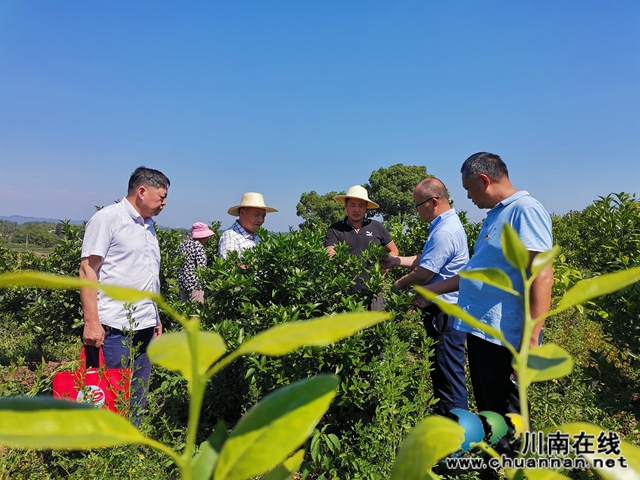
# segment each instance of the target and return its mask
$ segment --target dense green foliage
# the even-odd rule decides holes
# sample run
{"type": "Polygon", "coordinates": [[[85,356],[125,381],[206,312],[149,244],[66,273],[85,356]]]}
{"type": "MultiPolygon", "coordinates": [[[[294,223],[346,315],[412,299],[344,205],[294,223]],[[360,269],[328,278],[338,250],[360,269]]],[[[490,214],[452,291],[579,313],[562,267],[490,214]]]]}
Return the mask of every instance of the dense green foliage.
{"type": "MultiPolygon", "coordinates": [[[[429,348],[417,314],[409,308],[407,297],[390,291],[389,284],[402,273],[398,268],[385,274],[375,264],[375,247],[360,259],[349,257],[341,247],[331,260],[322,247],[325,226],[311,227],[281,235],[261,231],[264,242],[240,259],[232,255],[228,260],[217,259],[217,241],[207,243],[209,266],[199,273],[208,285],[205,304],[180,304],[176,279],[181,260],[176,251],[184,232],[158,229],[162,254],[161,291],[168,303],[186,315],[201,315],[203,329],[219,333],[233,349],[265,328],[285,322],[362,309],[365,302],[383,288],[393,320],[325,348],[307,347],[287,357],[269,357],[257,354],[243,358],[210,382],[206,389],[198,439],[203,441],[220,418],[232,427],[248,408],[275,388],[318,373],[338,373],[343,380],[332,405],[310,439],[301,472],[307,478],[386,478],[400,443],[412,426],[430,412],[432,401],[427,377],[429,348]],[[370,280],[362,293],[349,292],[349,287],[363,267],[371,270],[370,280]]],[[[616,430],[637,444],[638,371],[632,360],[637,353],[637,284],[547,320],[545,340],[554,339],[576,358],[575,373],[556,382],[545,382],[531,386],[532,419],[537,429],[565,422],[588,420],[616,430]]],[[[44,368],[48,361],[72,360],[77,357],[81,319],[79,295],[72,291],[14,288],[0,291],[0,386],[0,397],[16,393],[49,393],[50,377],[44,368]],[[26,363],[36,371],[31,382],[20,381],[19,367],[26,363]]],[[[603,198],[584,210],[553,218],[555,240],[564,250],[555,263],[556,283],[554,294],[560,295],[578,280],[638,264],[638,213],[635,198],[621,194],[603,198]]],[[[83,454],[56,452],[0,453],[0,476],[21,471],[22,478],[37,478],[46,472],[56,478],[79,478],[88,471],[105,471],[104,479],[134,475],[143,478],[174,478],[177,471],[153,451],[144,451],[145,460],[126,446],[103,451],[83,454]]],[[[185,442],[187,385],[176,373],[161,369],[154,369],[149,406],[141,428],[146,434],[177,448],[185,442]]],[[[46,257],[16,253],[0,246],[0,272],[27,269],[76,276],[82,227],[65,225],[63,242],[46,257]]],[[[413,215],[395,217],[387,226],[403,255],[420,253],[429,228],[413,215]]],[[[471,246],[480,226],[464,221],[471,246]]],[[[163,314],[166,331],[176,330],[179,326],[163,314]]]]}

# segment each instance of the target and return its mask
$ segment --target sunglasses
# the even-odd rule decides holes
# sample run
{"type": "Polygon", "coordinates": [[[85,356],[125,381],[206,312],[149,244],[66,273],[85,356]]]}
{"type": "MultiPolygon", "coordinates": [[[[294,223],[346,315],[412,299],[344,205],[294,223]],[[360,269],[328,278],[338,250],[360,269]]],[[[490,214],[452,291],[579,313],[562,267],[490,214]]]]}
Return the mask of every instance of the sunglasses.
{"type": "Polygon", "coordinates": [[[416,209],[420,206],[431,200],[435,199],[439,199],[439,197],[437,196],[435,197],[431,197],[420,203],[416,204],[414,204],[414,208],[416,209]]]}

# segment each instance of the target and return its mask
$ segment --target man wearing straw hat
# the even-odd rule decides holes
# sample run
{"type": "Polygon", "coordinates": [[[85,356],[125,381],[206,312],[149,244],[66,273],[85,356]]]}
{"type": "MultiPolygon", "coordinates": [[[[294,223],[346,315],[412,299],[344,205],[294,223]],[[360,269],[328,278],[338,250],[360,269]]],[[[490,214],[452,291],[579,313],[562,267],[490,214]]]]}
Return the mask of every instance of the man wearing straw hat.
{"type": "Polygon", "coordinates": [[[263,196],[259,193],[249,192],[242,195],[241,203],[232,207],[228,210],[228,214],[239,217],[233,225],[221,235],[219,243],[219,256],[226,259],[230,251],[237,251],[240,256],[244,250],[254,247],[260,241],[260,237],[255,233],[259,227],[263,224],[267,213],[272,212],[278,212],[276,208],[265,206],[263,196]]]}
{"type": "MultiPolygon", "coordinates": [[[[371,242],[384,246],[390,255],[398,256],[398,250],[389,233],[380,222],[365,217],[367,210],[380,208],[378,204],[369,200],[367,191],[364,187],[357,185],[349,188],[347,194],[334,196],[335,200],[345,205],[347,215],[344,219],[331,225],[328,230],[325,239],[325,246],[330,256],[335,255],[335,246],[341,241],[346,243],[349,247],[349,254],[357,255],[366,250],[371,242]]],[[[373,299],[368,309],[377,311],[382,309],[384,305],[384,298],[381,293],[377,298],[373,299]]],[[[356,280],[355,290],[360,291],[363,287],[363,282],[367,277],[365,273],[356,280]]]]}

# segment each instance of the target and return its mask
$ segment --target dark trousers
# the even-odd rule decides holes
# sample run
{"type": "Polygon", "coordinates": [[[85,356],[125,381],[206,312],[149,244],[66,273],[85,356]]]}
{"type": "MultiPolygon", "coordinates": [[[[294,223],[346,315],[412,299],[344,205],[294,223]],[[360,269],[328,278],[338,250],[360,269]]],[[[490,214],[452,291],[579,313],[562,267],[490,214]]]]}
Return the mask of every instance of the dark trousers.
{"type": "Polygon", "coordinates": [[[505,414],[510,413],[520,414],[520,402],[518,394],[518,388],[512,376],[514,370],[512,364],[512,355],[506,347],[489,342],[474,335],[467,334],[467,344],[469,360],[470,375],[478,411],[489,411],[497,413],[505,417],[508,428],[507,433],[499,442],[497,446],[498,451],[513,456],[518,446],[514,440],[514,430],[505,414]]]}
{"type": "MultiPolygon", "coordinates": [[[[133,371],[131,379],[131,422],[136,426],[140,425],[142,411],[146,404],[151,368],[151,364],[147,356],[147,348],[153,337],[155,328],[151,327],[131,333],[105,327],[105,339],[102,347],[106,365],[110,368],[131,368],[133,371]],[[132,363],[130,359],[130,353],[135,355],[132,363]]],[[[98,349],[94,347],[86,347],[88,366],[97,366],[98,360],[98,349]]]]}
{"type": "Polygon", "coordinates": [[[431,376],[435,398],[439,400],[436,405],[436,414],[456,419],[455,415],[450,412],[454,408],[468,410],[468,397],[465,378],[465,346],[466,334],[453,328],[453,321],[435,305],[431,305],[423,310],[423,321],[428,336],[436,341],[434,348],[434,364],[431,376]]]}

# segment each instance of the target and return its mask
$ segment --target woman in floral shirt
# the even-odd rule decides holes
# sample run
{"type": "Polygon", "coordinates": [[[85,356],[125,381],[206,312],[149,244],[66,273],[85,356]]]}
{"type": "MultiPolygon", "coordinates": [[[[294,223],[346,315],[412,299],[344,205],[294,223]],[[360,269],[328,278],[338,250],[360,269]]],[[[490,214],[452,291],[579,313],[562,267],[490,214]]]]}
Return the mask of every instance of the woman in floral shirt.
{"type": "Polygon", "coordinates": [[[208,240],[214,233],[205,223],[199,222],[193,224],[190,235],[178,248],[178,252],[184,256],[184,261],[179,271],[178,278],[178,284],[180,291],[180,297],[182,302],[189,300],[203,302],[204,298],[204,290],[198,279],[195,269],[206,266],[207,260],[204,246],[208,240]]]}

